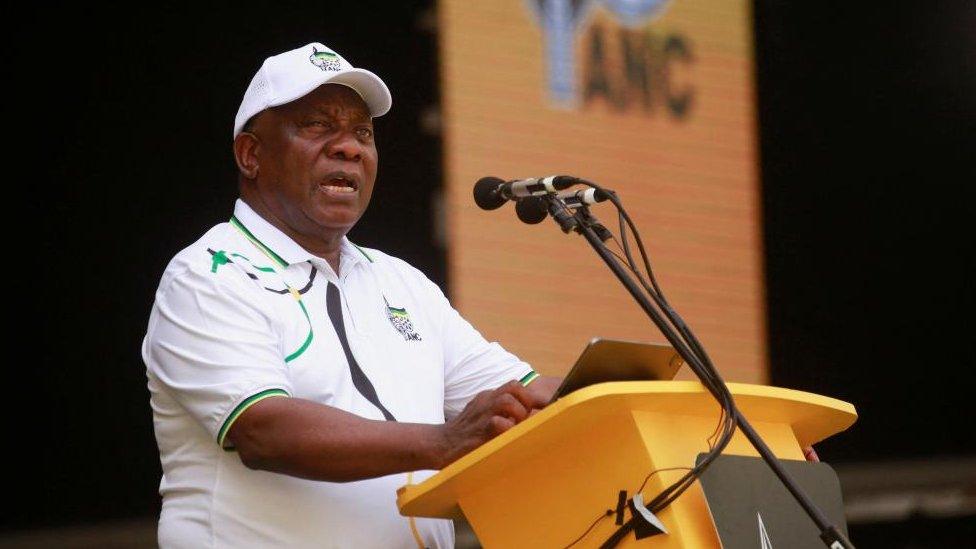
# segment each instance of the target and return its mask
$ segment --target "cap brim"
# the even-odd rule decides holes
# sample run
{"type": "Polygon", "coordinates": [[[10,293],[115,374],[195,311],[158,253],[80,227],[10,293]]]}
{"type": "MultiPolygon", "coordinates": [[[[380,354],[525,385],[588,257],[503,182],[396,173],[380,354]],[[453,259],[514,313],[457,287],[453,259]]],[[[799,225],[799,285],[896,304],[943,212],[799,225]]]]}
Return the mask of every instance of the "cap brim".
{"type": "Polygon", "coordinates": [[[365,69],[354,68],[342,72],[330,78],[327,82],[347,85],[359,93],[366,103],[373,117],[378,117],[384,115],[390,110],[392,102],[391,94],[385,83],[375,74],[365,69]]]}
{"type": "Polygon", "coordinates": [[[312,92],[320,86],[328,83],[341,84],[351,88],[361,96],[369,109],[372,117],[378,117],[384,115],[390,110],[392,102],[391,93],[383,81],[376,75],[368,70],[357,68],[353,68],[331,74],[324,74],[322,78],[312,82],[310,86],[299,90],[291,96],[282,97],[267,107],[283,105],[299,99],[312,92]]]}

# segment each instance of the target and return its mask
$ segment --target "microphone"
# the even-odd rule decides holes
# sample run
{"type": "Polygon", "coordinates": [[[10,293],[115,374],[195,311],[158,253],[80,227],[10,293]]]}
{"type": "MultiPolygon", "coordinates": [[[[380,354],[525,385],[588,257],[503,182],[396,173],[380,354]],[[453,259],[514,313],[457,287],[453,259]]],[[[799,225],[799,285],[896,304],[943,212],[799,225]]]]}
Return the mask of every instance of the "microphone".
{"type": "Polygon", "coordinates": [[[535,196],[545,195],[566,189],[581,182],[581,179],[575,177],[562,175],[557,175],[540,178],[531,178],[519,180],[504,181],[496,177],[482,177],[474,186],[473,193],[476,204],[482,209],[491,210],[501,207],[506,201],[535,196]]]}
{"type": "Polygon", "coordinates": [[[555,195],[560,199],[569,207],[577,207],[599,203],[608,200],[610,196],[609,192],[601,189],[589,188],[584,190],[562,192],[555,195]]]}
{"type": "MultiPolygon", "coordinates": [[[[548,208],[546,202],[538,196],[530,196],[517,201],[515,208],[518,219],[527,224],[537,224],[544,220],[548,214],[548,208]]],[[[554,197],[560,200],[569,208],[576,208],[609,200],[609,193],[603,190],[589,188],[576,191],[566,191],[557,193],[554,197]]]]}

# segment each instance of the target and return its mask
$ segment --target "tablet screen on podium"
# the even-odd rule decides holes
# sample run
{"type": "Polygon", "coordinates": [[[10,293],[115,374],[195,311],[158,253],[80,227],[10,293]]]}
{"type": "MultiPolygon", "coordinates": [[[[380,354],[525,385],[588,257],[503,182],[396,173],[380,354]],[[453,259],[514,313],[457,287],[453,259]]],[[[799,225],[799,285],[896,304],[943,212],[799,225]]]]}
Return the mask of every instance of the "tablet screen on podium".
{"type": "Polygon", "coordinates": [[[574,391],[598,383],[616,381],[639,381],[672,380],[684,362],[671,346],[594,338],[588,344],[554,395],[553,402],[574,391]]]}

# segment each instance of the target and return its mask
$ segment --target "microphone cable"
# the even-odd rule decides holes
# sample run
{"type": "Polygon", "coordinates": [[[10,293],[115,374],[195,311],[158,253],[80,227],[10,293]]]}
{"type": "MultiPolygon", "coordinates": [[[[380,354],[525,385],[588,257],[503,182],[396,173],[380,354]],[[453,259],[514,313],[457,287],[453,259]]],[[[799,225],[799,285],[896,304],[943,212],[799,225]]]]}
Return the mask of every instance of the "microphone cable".
{"type": "MultiPolygon", "coordinates": [[[[598,191],[614,204],[618,215],[620,242],[589,213],[586,202],[572,208],[553,192],[522,197],[516,205],[520,220],[530,224],[541,222],[549,213],[565,233],[574,231],[584,236],[639,303],[641,307],[720,405],[720,417],[715,429],[706,440],[709,448],[683,476],[666,487],[644,506],[653,513],[657,513],[672,503],[696,481],[729,444],[737,429],[741,431],[820,530],[820,538],[831,547],[854,547],[846,537],[799,487],[739,411],[727,386],[701,343],[687,324],[668,302],[651,268],[650,259],[636,226],[616,194],[595,183],[584,179],[561,176],[572,180],[572,184],[583,184],[598,191]],[[642,263],[636,262],[627,234],[629,230],[632,235],[642,263]],[[623,258],[608,247],[605,242],[611,239],[623,250],[623,258]]],[[[637,517],[633,515],[600,546],[605,549],[615,547],[631,531],[635,529],[637,517]]],[[[571,545],[577,543],[603,519],[602,514],[571,545]]],[[[651,475],[647,476],[638,493],[645,487],[651,475]]]]}
{"type": "MultiPolygon", "coordinates": [[[[688,356],[682,356],[705,386],[718,401],[721,411],[716,429],[708,439],[710,449],[703,458],[683,476],[665,488],[645,505],[651,512],[658,513],[673,502],[699,479],[705,470],[721,453],[731,440],[736,428],[737,410],[733,399],[724,382],[701,343],[691,330],[666,299],[651,268],[650,260],[636,226],[617,195],[595,183],[587,180],[579,180],[582,184],[606,193],[617,210],[621,239],[618,243],[623,249],[627,261],[622,263],[638,282],[657,307],[673,330],[677,332],[674,336],[685,345],[688,356]],[[645,277],[634,258],[627,236],[628,229],[632,234],[641,258],[645,277]]],[[[602,547],[614,547],[634,526],[634,518],[627,520],[602,547]]],[[[622,258],[611,252],[619,263],[622,258]]],[[[568,208],[561,206],[568,214],[568,208]]]]}

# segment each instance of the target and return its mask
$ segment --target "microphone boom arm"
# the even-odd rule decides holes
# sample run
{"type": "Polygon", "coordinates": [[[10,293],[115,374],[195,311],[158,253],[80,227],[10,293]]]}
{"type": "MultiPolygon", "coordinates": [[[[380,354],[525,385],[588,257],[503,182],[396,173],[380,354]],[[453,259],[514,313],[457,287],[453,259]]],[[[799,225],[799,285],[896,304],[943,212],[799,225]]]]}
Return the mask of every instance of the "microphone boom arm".
{"type": "MultiPolygon", "coordinates": [[[[719,391],[705,380],[703,372],[699,371],[697,358],[658,310],[654,308],[647,296],[608,249],[604,242],[611,237],[609,231],[592,216],[585,205],[573,210],[565,205],[559,197],[552,195],[543,198],[548,204],[549,212],[565,233],[572,231],[581,234],[637,302],[650,319],[718,401],[723,401],[719,391]]],[[[854,549],[854,545],[845,536],[826,516],[783,467],[777,458],[744,416],[734,408],[732,412],[740,430],[815,524],[820,531],[820,538],[829,549],[854,549]]],[[[600,547],[611,548],[617,545],[635,526],[634,518],[630,518],[600,547]]],[[[724,386],[724,381],[719,378],[719,382],[724,386]]]]}

